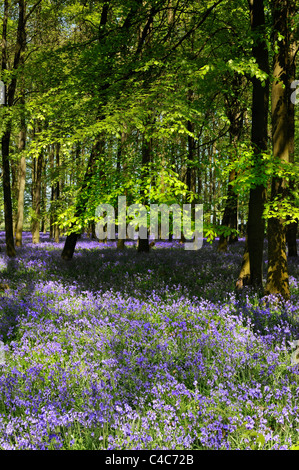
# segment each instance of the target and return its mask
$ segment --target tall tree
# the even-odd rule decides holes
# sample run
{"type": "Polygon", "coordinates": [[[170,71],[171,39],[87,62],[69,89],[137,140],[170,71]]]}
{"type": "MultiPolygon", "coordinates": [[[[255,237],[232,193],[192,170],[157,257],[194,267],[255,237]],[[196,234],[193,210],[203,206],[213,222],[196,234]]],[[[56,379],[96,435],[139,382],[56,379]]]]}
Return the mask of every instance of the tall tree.
{"type": "MultiPolygon", "coordinates": [[[[9,151],[11,132],[11,123],[9,119],[8,121],[1,140],[2,152],[3,184],[4,205],[5,223],[6,247],[7,255],[12,258],[16,254],[13,235],[13,223],[12,202],[11,193],[10,170],[9,151]]],[[[13,66],[14,70],[16,70],[19,64],[21,50],[23,50],[25,46],[24,36],[25,28],[24,20],[25,8],[24,1],[19,1],[19,12],[17,36],[13,66]]],[[[2,59],[1,63],[2,67],[2,73],[8,69],[8,54],[7,31],[10,4],[9,0],[4,0],[4,9],[2,31],[2,59]]],[[[8,107],[12,107],[14,98],[16,86],[16,76],[13,77],[7,88],[6,101],[8,107]]]]}
{"type": "MultiPolygon", "coordinates": [[[[294,31],[295,27],[294,20],[294,14],[296,11],[296,0],[290,0],[288,5],[289,9],[289,13],[288,17],[289,21],[288,30],[288,50],[289,48],[287,69],[288,75],[288,89],[290,90],[291,85],[296,77],[296,64],[297,42],[294,36],[294,31]]],[[[292,99],[287,99],[288,107],[288,121],[289,143],[289,162],[293,164],[295,163],[295,105],[292,99]]],[[[286,238],[288,249],[288,256],[293,257],[297,256],[297,243],[296,238],[298,227],[298,220],[288,224],[286,228],[286,238]]],[[[291,178],[289,186],[292,199],[292,193],[295,189],[295,182],[291,178]]]]}
{"type": "MultiPolygon", "coordinates": [[[[248,271],[250,268],[250,284],[256,286],[262,287],[263,274],[262,273],[263,253],[265,222],[263,216],[266,194],[265,182],[253,184],[250,189],[248,218],[247,229],[247,239],[249,256],[244,256],[243,260],[242,271],[239,275],[238,286],[241,287],[248,278],[248,271]],[[249,267],[247,261],[245,264],[248,269],[244,269],[244,260],[249,258],[249,267]]],[[[262,153],[267,150],[267,143],[268,135],[267,131],[268,125],[269,91],[269,79],[264,77],[262,79],[255,75],[252,79],[252,119],[251,140],[253,151],[253,157],[252,170],[257,178],[262,174],[264,166],[262,153]]],[[[264,6],[263,0],[248,0],[250,12],[250,18],[251,28],[253,35],[253,41],[252,54],[259,69],[268,76],[269,72],[268,50],[267,45],[264,6]]]]}
{"type": "MultiPolygon", "coordinates": [[[[7,107],[11,110],[14,104],[15,94],[17,86],[18,73],[19,67],[23,64],[22,57],[26,48],[26,24],[42,0],[38,0],[33,4],[28,12],[26,12],[27,0],[18,0],[17,5],[18,6],[16,39],[13,49],[13,58],[9,59],[8,30],[8,21],[10,8],[13,6],[9,0],[4,0],[3,22],[2,29],[2,58],[1,62],[2,68],[2,74],[4,73],[4,79],[7,83],[7,95],[6,99],[7,107]],[[7,70],[12,73],[6,74],[7,70]]],[[[6,248],[8,257],[12,257],[16,254],[13,235],[13,221],[10,176],[10,163],[9,159],[11,134],[12,126],[11,118],[8,116],[1,142],[2,152],[3,182],[4,207],[5,217],[6,248]]]]}
{"type": "Polygon", "coordinates": [[[24,218],[24,196],[25,192],[26,172],[26,157],[24,153],[25,148],[26,144],[26,127],[24,105],[25,107],[24,86],[22,86],[21,91],[21,97],[20,99],[22,108],[21,113],[19,139],[19,151],[21,155],[19,166],[19,175],[18,179],[19,183],[18,192],[18,205],[17,209],[16,232],[16,236],[15,238],[16,246],[22,246],[22,237],[24,218]]]}
{"type": "MultiPolygon", "coordinates": [[[[288,23],[289,15],[288,0],[273,0],[273,21],[275,50],[273,64],[273,77],[271,106],[273,158],[280,163],[289,162],[289,142],[288,119],[288,51],[288,23]]],[[[285,222],[284,217],[281,213],[282,209],[282,204],[287,195],[288,190],[287,186],[287,182],[285,178],[275,174],[272,178],[271,191],[271,200],[272,206],[276,206],[277,212],[275,216],[271,216],[268,221],[268,267],[266,293],[271,294],[280,294],[287,299],[290,295],[289,288],[286,249],[285,222]]]]}
{"type": "MultiPolygon", "coordinates": [[[[152,140],[148,139],[144,136],[143,135],[142,150],[142,179],[143,181],[147,179],[149,172],[149,166],[151,159],[152,144],[152,140]]],[[[146,239],[140,238],[138,240],[138,252],[149,252],[150,249],[148,237],[146,239]]],[[[143,203],[145,203],[145,194],[143,190],[144,189],[141,189],[140,196],[142,200],[143,203]]]]}
{"type": "MultiPolygon", "coordinates": [[[[99,137],[94,144],[92,148],[87,167],[76,205],[75,219],[80,219],[82,218],[86,210],[89,197],[89,192],[94,174],[96,163],[99,157],[103,151],[104,141],[99,137]]],[[[67,236],[61,256],[65,260],[70,260],[73,256],[76,245],[77,240],[81,230],[76,224],[73,224],[71,233],[67,236]]]]}
{"type": "MultiPolygon", "coordinates": [[[[101,155],[103,150],[103,138],[100,134],[96,139],[93,145],[84,177],[82,186],[76,206],[75,217],[77,218],[81,218],[86,210],[88,201],[88,188],[93,178],[97,160],[99,155],[101,155]]],[[[63,260],[70,260],[73,255],[79,233],[77,227],[73,223],[71,233],[67,236],[61,256],[63,260]]],[[[101,46],[101,41],[105,41],[105,28],[107,24],[109,7],[110,2],[108,1],[103,4],[98,31],[98,41],[101,46]]],[[[103,113],[98,109],[98,119],[99,121],[103,120],[103,113]]]]}
{"type": "MultiPolygon", "coordinates": [[[[38,156],[33,159],[32,166],[32,223],[31,227],[32,239],[32,243],[39,243],[40,237],[40,219],[41,199],[42,171],[43,169],[44,153],[43,149],[39,149],[38,156]]],[[[37,126],[37,132],[40,133],[41,129],[37,126]]]]}

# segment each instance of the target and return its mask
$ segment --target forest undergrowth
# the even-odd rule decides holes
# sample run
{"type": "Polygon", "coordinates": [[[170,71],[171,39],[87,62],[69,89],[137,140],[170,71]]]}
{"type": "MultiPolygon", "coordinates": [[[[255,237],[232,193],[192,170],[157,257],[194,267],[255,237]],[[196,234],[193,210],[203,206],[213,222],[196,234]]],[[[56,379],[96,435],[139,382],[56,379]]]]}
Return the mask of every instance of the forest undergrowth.
{"type": "MultiPolygon", "coordinates": [[[[187,251],[177,242],[157,242],[149,254],[138,254],[132,242],[128,242],[125,250],[117,252],[115,242],[99,243],[83,236],[78,242],[73,260],[66,262],[61,259],[62,244],[51,243],[48,234],[42,236],[39,245],[31,244],[31,235],[27,233],[15,259],[0,253],[1,283],[9,285],[10,289],[0,291],[0,339],[4,342],[5,358],[0,367],[0,449],[123,449],[183,449],[187,450],[288,449],[298,447],[299,417],[299,372],[291,343],[299,338],[299,268],[297,259],[288,259],[291,299],[285,301],[255,293],[249,287],[237,294],[235,287],[244,248],[242,240],[230,246],[227,253],[217,253],[216,247],[207,243],[197,252],[187,251]]],[[[266,274],[267,254],[265,250],[264,269],[266,274]]]]}

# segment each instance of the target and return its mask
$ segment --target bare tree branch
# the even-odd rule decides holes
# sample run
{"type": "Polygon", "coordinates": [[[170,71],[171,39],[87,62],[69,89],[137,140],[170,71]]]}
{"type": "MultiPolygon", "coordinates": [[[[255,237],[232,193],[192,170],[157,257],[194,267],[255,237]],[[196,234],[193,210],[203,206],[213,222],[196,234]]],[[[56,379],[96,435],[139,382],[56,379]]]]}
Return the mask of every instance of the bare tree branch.
{"type": "Polygon", "coordinates": [[[26,23],[34,11],[37,7],[42,1],[43,0],[38,0],[32,7],[25,17],[24,23],[26,24],[26,23]]]}

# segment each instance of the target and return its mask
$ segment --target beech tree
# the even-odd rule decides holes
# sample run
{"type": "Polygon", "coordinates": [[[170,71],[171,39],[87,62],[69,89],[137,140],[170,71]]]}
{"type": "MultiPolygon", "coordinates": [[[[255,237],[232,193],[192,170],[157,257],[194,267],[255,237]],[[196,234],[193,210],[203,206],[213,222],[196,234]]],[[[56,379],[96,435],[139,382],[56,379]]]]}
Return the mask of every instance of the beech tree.
{"type": "MultiPolygon", "coordinates": [[[[288,112],[289,108],[288,101],[289,98],[288,89],[289,82],[288,77],[288,60],[289,56],[288,43],[288,22],[290,13],[287,0],[278,1],[273,0],[273,17],[275,49],[273,65],[273,77],[271,107],[272,125],[273,159],[277,159],[278,163],[288,163],[290,146],[289,141],[290,134],[288,128],[288,112]]],[[[272,178],[271,191],[271,202],[274,207],[275,215],[271,215],[268,221],[268,268],[266,292],[270,294],[281,294],[284,298],[288,299],[290,295],[289,288],[286,251],[286,246],[285,223],[281,205],[286,197],[288,190],[287,180],[283,177],[274,174],[272,178]]]]}

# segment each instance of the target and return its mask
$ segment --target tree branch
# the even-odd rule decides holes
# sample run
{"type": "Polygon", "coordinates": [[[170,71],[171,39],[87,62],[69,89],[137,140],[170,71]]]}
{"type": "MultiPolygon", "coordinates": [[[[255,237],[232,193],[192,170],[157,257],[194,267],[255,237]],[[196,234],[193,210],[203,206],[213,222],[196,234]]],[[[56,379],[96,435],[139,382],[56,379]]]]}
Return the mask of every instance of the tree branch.
{"type": "Polygon", "coordinates": [[[24,23],[26,24],[26,23],[34,11],[37,7],[42,1],[43,0],[38,0],[32,7],[25,17],[24,23]]]}
{"type": "Polygon", "coordinates": [[[173,47],[162,59],[162,61],[168,58],[172,53],[175,50],[186,40],[189,36],[201,26],[210,14],[223,0],[219,0],[211,6],[205,13],[201,20],[184,35],[182,37],[173,47]]]}

